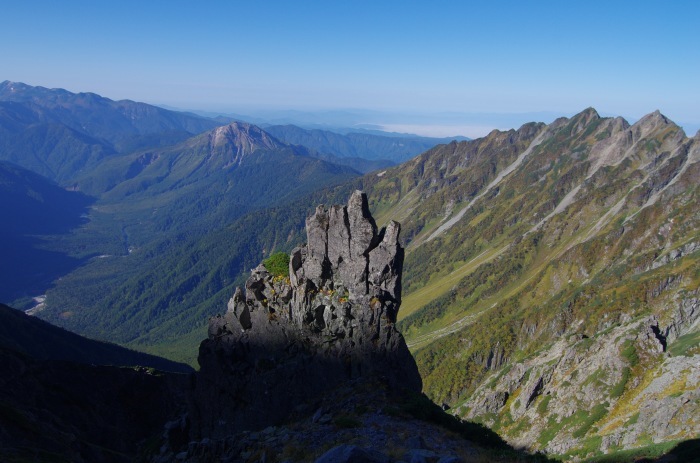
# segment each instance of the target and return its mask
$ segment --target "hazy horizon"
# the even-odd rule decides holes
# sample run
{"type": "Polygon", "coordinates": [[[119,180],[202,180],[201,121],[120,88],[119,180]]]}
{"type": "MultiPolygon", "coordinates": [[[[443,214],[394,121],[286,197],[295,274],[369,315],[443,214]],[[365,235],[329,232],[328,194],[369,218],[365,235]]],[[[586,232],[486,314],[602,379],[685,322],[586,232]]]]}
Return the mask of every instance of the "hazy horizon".
{"type": "MultiPolygon", "coordinates": [[[[585,106],[574,112],[541,112],[493,113],[442,112],[428,113],[379,111],[359,108],[329,108],[316,110],[291,108],[237,108],[233,110],[214,111],[159,105],[168,109],[193,112],[210,116],[220,115],[237,116],[254,123],[289,124],[317,128],[353,128],[379,130],[387,132],[413,134],[428,137],[446,138],[461,136],[476,138],[485,136],[493,130],[505,130],[516,129],[529,122],[543,122],[548,124],[560,117],[571,117],[586,109],[585,106]]],[[[700,130],[700,123],[692,124],[676,120],[664,114],[685,130],[687,136],[692,137],[700,130]]],[[[598,111],[601,117],[622,117],[631,124],[642,118],[616,114],[605,113],[598,111]]],[[[655,112],[655,108],[640,116],[655,112]]]]}
{"type": "Polygon", "coordinates": [[[603,115],[619,115],[633,121],[657,109],[693,135],[700,126],[700,90],[698,86],[700,33],[694,22],[700,11],[700,2],[682,4],[629,1],[606,3],[604,9],[588,3],[545,1],[535,3],[504,1],[482,4],[439,2],[246,2],[213,1],[202,5],[183,1],[59,2],[29,0],[4,4],[0,24],[0,37],[6,45],[1,52],[5,79],[77,92],[93,92],[115,100],[126,99],[199,111],[242,112],[247,108],[312,111],[357,108],[389,114],[421,114],[433,120],[418,123],[393,117],[379,122],[388,128],[433,131],[458,130],[471,137],[494,128],[510,128],[517,114],[571,115],[592,106],[603,115]],[[445,113],[508,115],[506,126],[496,120],[488,122],[440,117],[445,113]]]}
{"type": "MultiPolygon", "coordinates": [[[[360,129],[439,138],[463,137],[476,138],[485,136],[493,130],[505,131],[518,128],[525,123],[534,122],[543,122],[548,124],[560,117],[571,117],[585,109],[567,113],[547,111],[506,113],[484,112],[474,113],[451,111],[430,112],[400,111],[383,111],[375,109],[355,108],[299,108],[289,107],[277,108],[271,105],[259,106],[251,105],[218,110],[176,106],[155,102],[141,101],[166,109],[184,112],[189,112],[211,117],[221,116],[239,118],[251,123],[277,125],[291,124],[307,128],[315,128],[342,131],[348,129],[360,129]]],[[[670,119],[682,128],[690,138],[700,131],[700,123],[689,123],[670,119]]],[[[601,117],[622,117],[632,124],[641,118],[600,112],[601,117]]],[[[84,90],[61,88],[74,93],[97,93],[84,90]]],[[[60,88],[22,82],[28,85],[49,88],[60,88]]],[[[651,114],[655,109],[641,115],[651,114]]],[[[115,100],[108,95],[99,95],[115,100]]],[[[6,79],[12,82],[20,82],[12,79],[6,79]]],[[[123,99],[138,101],[132,98],[123,99]]]]}

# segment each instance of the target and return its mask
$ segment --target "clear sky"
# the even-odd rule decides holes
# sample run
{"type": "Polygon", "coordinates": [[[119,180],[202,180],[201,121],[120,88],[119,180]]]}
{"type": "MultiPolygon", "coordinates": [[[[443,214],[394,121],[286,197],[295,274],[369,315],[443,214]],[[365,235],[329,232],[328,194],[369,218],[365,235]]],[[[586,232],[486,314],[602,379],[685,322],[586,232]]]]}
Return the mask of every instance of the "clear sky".
{"type": "Polygon", "coordinates": [[[90,91],[115,99],[129,99],[183,108],[237,112],[258,108],[277,109],[363,108],[395,113],[430,114],[447,113],[549,113],[570,115],[592,105],[602,114],[619,115],[635,119],[658,108],[693,135],[700,124],[700,1],[566,1],[343,1],[339,0],[161,1],[69,1],[0,0],[0,79],[75,91],[90,91]]]}

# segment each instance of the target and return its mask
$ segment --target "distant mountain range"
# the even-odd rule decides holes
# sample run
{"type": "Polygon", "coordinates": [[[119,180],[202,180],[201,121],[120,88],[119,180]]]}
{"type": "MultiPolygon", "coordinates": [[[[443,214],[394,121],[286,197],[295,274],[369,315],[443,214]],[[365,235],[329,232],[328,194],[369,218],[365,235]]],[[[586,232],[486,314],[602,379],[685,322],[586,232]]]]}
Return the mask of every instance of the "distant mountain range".
{"type": "MultiPolygon", "coordinates": [[[[323,153],[328,153],[343,158],[362,158],[372,160],[387,160],[395,164],[401,163],[430,148],[441,143],[448,143],[455,138],[435,138],[401,135],[390,136],[364,132],[350,132],[342,134],[326,130],[315,129],[309,130],[303,129],[294,125],[265,125],[265,130],[280,139],[293,144],[302,145],[323,153]]],[[[464,136],[458,138],[464,141],[464,136]]]]}
{"type": "MultiPolygon", "coordinates": [[[[340,156],[284,142],[255,126],[241,122],[221,126],[219,121],[130,101],[115,101],[89,93],[76,93],[6,81],[0,84],[0,159],[14,164],[2,164],[6,182],[3,191],[3,211],[9,219],[4,229],[6,258],[15,265],[3,267],[8,284],[0,291],[0,299],[9,302],[20,296],[25,307],[31,295],[39,295],[59,276],[99,256],[128,254],[130,245],[143,247],[166,229],[172,234],[193,227],[201,231],[225,225],[247,211],[269,206],[331,183],[371,170],[387,167],[392,162],[340,156]],[[26,172],[19,175],[19,166],[46,177],[45,181],[26,172]],[[84,194],[68,194],[50,181],[84,194]],[[59,192],[47,202],[34,196],[48,197],[52,188],[59,192]],[[79,199],[82,203],[78,211],[72,204],[79,199]],[[167,196],[167,201],[153,199],[158,195],[167,196]],[[82,232],[74,233],[69,230],[80,226],[82,232]],[[30,223],[44,227],[28,229],[30,223]],[[46,230],[47,223],[56,229],[46,230]]],[[[357,148],[346,144],[347,149],[355,153],[357,148]]],[[[421,146],[414,146],[415,154],[422,150],[421,146]]],[[[383,137],[373,137],[380,145],[383,137]]]]}
{"type": "MultiPolygon", "coordinates": [[[[32,304],[31,297],[41,295],[51,282],[61,276],[42,316],[98,338],[140,343],[155,336],[150,330],[163,330],[167,324],[163,319],[172,316],[172,336],[176,337],[205,322],[207,312],[213,311],[214,300],[187,315],[192,324],[182,322],[183,311],[205,302],[204,294],[221,302],[223,288],[229,286],[242,271],[251,255],[230,249],[211,259],[224,259],[234,272],[211,273],[210,262],[196,258],[171,267],[169,263],[183,252],[210,252],[204,246],[210,233],[220,234],[233,221],[245,214],[274,204],[288,202],[319,188],[341,182],[360,175],[351,168],[330,163],[310,156],[307,148],[282,143],[255,126],[243,123],[233,123],[193,137],[176,145],[112,157],[97,165],[90,173],[71,182],[73,187],[91,195],[65,191],[36,175],[15,176],[5,192],[9,204],[18,205],[7,214],[14,221],[24,223],[23,216],[30,213],[41,224],[41,208],[23,209],[22,204],[34,205],[31,180],[46,190],[56,189],[64,193],[52,199],[52,215],[72,225],[52,234],[50,238],[28,237],[29,230],[15,230],[12,242],[28,244],[8,251],[7,279],[13,283],[2,296],[10,300],[20,299],[25,308],[32,304]],[[113,316],[94,320],[91,308],[110,306],[113,316]],[[82,201],[81,218],[76,216],[69,200],[82,201]],[[143,291],[144,285],[161,288],[157,295],[143,291]],[[85,295],[92,301],[86,305],[85,295]]],[[[260,260],[258,250],[253,258],[260,260]]]]}
{"type": "MultiPolygon", "coordinates": [[[[65,90],[31,86],[18,82],[3,81],[0,87],[0,160],[7,160],[66,185],[78,175],[90,175],[93,167],[106,158],[150,148],[174,145],[202,132],[233,122],[232,118],[214,119],[127,100],[114,101],[92,93],[73,93],[65,90]]],[[[423,137],[402,137],[401,141],[392,140],[396,134],[352,134],[344,135],[328,131],[315,131],[310,137],[303,135],[304,129],[291,127],[272,129],[271,134],[287,143],[303,145],[312,150],[310,154],[328,161],[350,166],[365,172],[407,159],[442,141],[423,137]],[[319,135],[326,139],[324,143],[309,143],[319,135]]]]}
{"type": "Polygon", "coordinates": [[[172,192],[200,190],[197,195],[213,196],[213,189],[218,189],[218,194],[233,193],[228,201],[237,201],[252,205],[257,201],[278,194],[283,195],[291,193],[304,184],[303,178],[318,177],[321,186],[326,182],[332,182],[334,175],[351,176],[359,173],[351,168],[329,163],[312,156],[307,148],[283,143],[258,127],[246,123],[234,122],[193,137],[180,143],[168,147],[145,150],[107,160],[89,174],[78,178],[75,183],[75,188],[116,202],[128,196],[135,202],[140,195],[153,196],[167,191],[172,192]],[[248,182],[245,196],[234,195],[240,184],[248,182]]]}
{"type": "Polygon", "coordinates": [[[125,153],[149,146],[162,146],[178,142],[219,125],[215,121],[192,114],[180,113],[133,101],[114,101],[92,93],[75,94],[61,89],[49,89],[29,86],[23,83],[4,81],[0,86],[0,159],[10,161],[60,182],[70,179],[78,172],[94,166],[101,160],[117,153],[125,153]]]}

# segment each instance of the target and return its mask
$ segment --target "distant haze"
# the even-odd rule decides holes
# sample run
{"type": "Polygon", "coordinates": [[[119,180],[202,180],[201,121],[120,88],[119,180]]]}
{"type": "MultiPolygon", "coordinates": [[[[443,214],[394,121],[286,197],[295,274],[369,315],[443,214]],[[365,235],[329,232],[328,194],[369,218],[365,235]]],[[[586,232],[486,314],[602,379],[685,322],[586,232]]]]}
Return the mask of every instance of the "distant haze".
{"type": "Polygon", "coordinates": [[[409,134],[431,137],[462,137],[476,138],[484,136],[495,129],[503,130],[516,129],[523,124],[534,121],[549,123],[559,117],[569,117],[576,114],[547,112],[511,113],[424,112],[411,111],[401,112],[364,109],[305,110],[278,109],[247,107],[226,111],[200,111],[193,109],[164,106],[169,109],[186,110],[210,117],[219,115],[263,125],[268,124],[275,125],[292,124],[307,128],[319,128],[345,132],[355,130],[371,130],[409,134]]]}
{"type": "Polygon", "coordinates": [[[421,133],[446,134],[452,125],[462,135],[479,135],[493,127],[507,128],[519,125],[513,122],[444,120],[437,117],[439,112],[517,114],[544,112],[571,116],[588,107],[634,120],[657,109],[693,134],[700,126],[699,33],[700,2],[643,2],[623,0],[595,6],[587,2],[542,1],[442,2],[355,1],[351,2],[294,2],[274,0],[263,2],[179,2],[126,0],[118,2],[51,2],[47,0],[24,0],[20,2],[4,2],[0,22],[2,73],[0,79],[78,92],[93,92],[116,100],[126,99],[208,111],[241,111],[244,107],[333,111],[338,108],[364,108],[384,112],[436,115],[433,121],[415,121],[394,119],[362,121],[389,127],[415,126],[421,133]]]}
{"type": "Polygon", "coordinates": [[[415,125],[389,124],[387,125],[382,125],[382,130],[389,132],[410,133],[423,136],[434,137],[448,137],[461,135],[472,138],[476,138],[484,136],[496,127],[482,126],[465,126],[443,125],[415,125]]]}
{"type": "MultiPolygon", "coordinates": [[[[502,130],[517,129],[524,124],[531,122],[543,122],[548,124],[560,117],[571,117],[586,108],[581,108],[576,112],[556,112],[550,111],[509,113],[485,112],[446,112],[388,111],[364,109],[277,109],[253,107],[245,107],[221,111],[198,111],[192,108],[180,108],[165,106],[170,109],[188,110],[210,117],[220,115],[264,125],[266,124],[277,125],[292,124],[307,128],[318,128],[346,132],[356,130],[373,130],[417,135],[429,137],[462,137],[477,138],[485,136],[494,129],[502,130]]],[[[691,122],[680,120],[674,120],[670,114],[663,113],[684,129],[687,135],[692,136],[700,129],[700,122],[691,122]]],[[[623,117],[630,123],[636,122],[639,118],[632,115],[598,112],[604,117],[623,117]]]]}

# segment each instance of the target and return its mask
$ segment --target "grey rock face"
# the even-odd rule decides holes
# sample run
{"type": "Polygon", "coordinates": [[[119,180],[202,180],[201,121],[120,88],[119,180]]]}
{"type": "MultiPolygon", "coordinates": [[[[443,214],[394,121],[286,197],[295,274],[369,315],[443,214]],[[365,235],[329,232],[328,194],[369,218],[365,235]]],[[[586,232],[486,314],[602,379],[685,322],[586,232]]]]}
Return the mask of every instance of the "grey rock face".
{"type": "MultiPolygon", "coordinates": [[[[591,338],[564,336],[537,356],[521,363],[516,363],[492,382],[485,380],[458,411],[468,419],[507,413],[515,420],[524,419],[531,423],[526,429],[502,435],[512,445],[525,446],[542,439],[543,434],[556,426],[561,430],[548,439],[544,451],[563,454],[577,447],[583,438],[574,419],[577,413],[591,414],[598,406],[599,416],[594,429],[588,435],[600,435],[602,452],[639,447],[646,438],[655,443],[667,441],[673,436],[691,438],[700,432],[700,426],[693,417],[699,414],[700,356],[670,356],[665,343],[672,347],[675,337],[666,338],[662,333],[684,333],[691,329],[698,318],[693,316],[697,302],[697,293],[688,293],[685,298],[679,300],[675,315],[666,326],[654,316],[629,321],[591,338]],[[630,374],[635,362],[645,362],[646,380],[630,374]]],[[[496,421],[486,421],[490,425],[496,421]]]]}
{"type": "Polygon", "coordinates": [[[403,260],[403,250],[398,243],[400,227],[398,223],[392,222],[377,235],[377,227],[369,211],[366,195],[358,190],[351,197],[347,206],[333,206],[327,211],[320,205],[313,216],[307,219],[306,226],[308,241],[306,248],[305,258],[301,259],[302,249],[295,249],[291,255],[300,255],[290,267],[290,274],[294,274],[292,281],[297,284],[305,279],[311,281],[314,285],[333,288],[340,285],[347,289],[350,297],[355,300],[370,293],[370,287],[379,297],[381,287],[389,288],[391,281],[395,285],[386,296],[400,303],[400,285],[396,287],[397,276],[401,271],[403,260]],[[370,270],[370,251],[376,255],[372,259],[373,282],[369,282],[370,270]]]}
{"type": "Polygon", "coordinates": [[[403,338],[394,326],[401,299],[401,276],[404,253],[399,241],[400,225],[394,221],[378,232],[363,192],[355,191],[346,206],[334,206],[327,210],[320,206],[306,222],[308,244],[293,250],[290,257],[289,278],[272,276],[262,264],[254,269],[246,283],[244,292],[238,288],[229,302],[226,314],[210,319],[209,338],[201,343],[199,357],[200,367],[192,415],[203,436],[214,436],[231,430],[260,428],[281,422],[301,403],[309,402],[346,381],[367,377],[380,378],[392,387],[420,391],[423,383],[403,338]]]}

